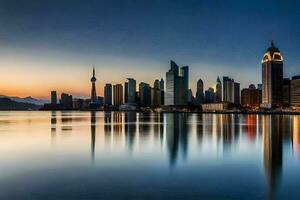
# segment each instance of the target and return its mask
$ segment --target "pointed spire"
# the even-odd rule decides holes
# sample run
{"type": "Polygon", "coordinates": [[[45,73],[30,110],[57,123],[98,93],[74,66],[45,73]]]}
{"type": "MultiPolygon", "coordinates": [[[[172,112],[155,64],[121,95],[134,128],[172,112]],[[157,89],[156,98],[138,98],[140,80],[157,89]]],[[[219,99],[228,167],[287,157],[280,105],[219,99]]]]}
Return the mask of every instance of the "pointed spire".
{"type": "Polygon", "coordinates": [[[275,41],[271,40],[271,47],[274,48],[275,48],[274,42],[275,41]]]}
{"type": "Polygon", "coordinates": [[[93,64],[93,77],[95,77],[95,68],[93,64]]]}

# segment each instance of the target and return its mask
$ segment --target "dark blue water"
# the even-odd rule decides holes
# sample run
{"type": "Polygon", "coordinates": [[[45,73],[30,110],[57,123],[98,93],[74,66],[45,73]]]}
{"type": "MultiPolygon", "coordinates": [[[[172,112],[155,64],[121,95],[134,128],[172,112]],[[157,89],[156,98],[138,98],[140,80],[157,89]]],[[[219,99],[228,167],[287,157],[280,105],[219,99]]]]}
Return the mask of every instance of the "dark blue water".
{"type": "Polygon", "coordinates": [[[136,199],[300,199],[300,116],[261,115],[207,114],[171,114],[119,112],[0,112],[0,199],[136,199]]]}

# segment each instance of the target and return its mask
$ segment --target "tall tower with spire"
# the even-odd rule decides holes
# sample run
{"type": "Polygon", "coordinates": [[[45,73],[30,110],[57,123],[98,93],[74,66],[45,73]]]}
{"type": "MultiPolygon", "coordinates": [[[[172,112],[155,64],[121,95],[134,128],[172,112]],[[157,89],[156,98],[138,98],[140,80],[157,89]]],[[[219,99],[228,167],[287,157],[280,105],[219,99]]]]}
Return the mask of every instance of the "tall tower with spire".
{"type": "Polygon", "coordinates": [[[97,101],[96,88],[95,84],[96,80],[95,73],[95,69],[93,65],[93,75],[91,79],[92,84],[91,95],[91,103],[96,103],[97,101]]]}

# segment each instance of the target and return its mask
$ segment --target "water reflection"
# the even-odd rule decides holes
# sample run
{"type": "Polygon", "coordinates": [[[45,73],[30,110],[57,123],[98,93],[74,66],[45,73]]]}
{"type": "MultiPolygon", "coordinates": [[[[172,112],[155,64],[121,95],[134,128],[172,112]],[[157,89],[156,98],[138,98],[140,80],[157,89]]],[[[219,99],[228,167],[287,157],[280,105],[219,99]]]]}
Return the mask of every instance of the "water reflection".
{"type": "Polygon", "coordinates": [[[96,133],[96,113],[95,111],[91,111],[91,123],[90,121],[91,127],[91,154],[92,162],[94,162],[95,158],[95,149],[96,133]]]}
{"type": "MultiPolygon", "coordinates": [[[[241,160],[250,155],[252,159],[258,162],[264,175],[265,185],[267,189],[266,194],[269,198],[273,198],[277,196],[282,184],[284,174],[283,166],[288,164],[284,156],[291,152],[295,160],[299,160],[300,140],[300,116],[262,115],[204,114],[170,113],[146,113],[124,112],[90,112],[88,118],[90,118],[90,135],[91,139],[90,144],[92,161],[96,162],[95,158],[103,151],[102,144],[110,144],[115,151],[129,153],[130,156],[125,159],[130,159],[133,153],[138,154],[150,147],[150,152],[144,159],[153,152],[153,160],[157,159],[166,152],[168,166],[176,170],[178,166],[187,165],[188,161],[198,159],[207,154],[209,163],[212,158],[218,160],[235,158],[241,160]],[[104,126],[99,129],[96,137],[96,124],[104,126]],[[196,158],[192,155],[199,155],[196,158]],[[100,145],[96,148],[96,143],[100,145]]],[[[73,133],[81,126],[79,122],[86,120],[86,112],[80,116],[71,112],[58,112],[54,111],[50,113],[51,135],[52,141],[60,139],[56,137],[59,131],[73,133]]]]}

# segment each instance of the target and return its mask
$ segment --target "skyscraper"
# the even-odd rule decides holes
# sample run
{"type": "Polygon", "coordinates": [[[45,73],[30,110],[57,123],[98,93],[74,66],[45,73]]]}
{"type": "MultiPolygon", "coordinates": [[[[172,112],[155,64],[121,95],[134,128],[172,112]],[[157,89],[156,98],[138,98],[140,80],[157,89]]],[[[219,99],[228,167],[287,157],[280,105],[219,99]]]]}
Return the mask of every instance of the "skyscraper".
{"type": "Polygon", "coordinates": [[[271,47],[268,48],[263,57],[262,62],[262,82],[263,86],[262,91],[262,107],[269,108],[281,106],[283,98],[282,99],[283,71],[283,58],[278,48],[277,49],[272,41],[271,43],[271,47]]]}
{"type": "Polygon", "coordinates": [[[127,81],[127,87],[125,82],[125,88],[127,91],[125,93],[125,97],[127,94],[127,98],[126,103],[133,104],[137,103],[136,102],[136,80],[132,79],[133,78],[128,78],[127,81]]]}
{"type": "Polygon", "coordinates": [[[197,85],[196,98],[196,102],[199,104],[204,103],[204,85],[202,79],[200,79],[197,81],[197,85]]]}
{"type": "Polygon", "coordinates": [[[160,105],[164,105],[164,93],[165,95],[164,88],[164,82],[163,78],[161,78],[160,83],[160,105]]]}
{"type": "Polygon", "coordinates": [[[154,107],[160,106],[162,102],[161,101],[162,98],[161,97],[162,92],[160,88],[161,88],[161,81],[157,80],[155,80],[154,85],[153,89],[152,87],[151,90],[151,106],[154,107]]]}
{"type": "Polygon", "coordinates": [[[240,83],[234,82],[234,103],[236,104],[240,104],[240,83]]]}
{"type": "Polygon", "coordinates": [[[113,86],[113,102],[114,106],[119,106],[123,104],[123,88],[122,84],[117,84],[113,86]]]}
{"type": "Polygon", "coordinates": [[[104,105],[108,105],[108,106],[112,105],[112,84],[106,84],[104,88],[104,105]]]}
{"type": "Polygon", "coordinates": [[[179,72],[179,67],[175,62],[171,60],[170,62],[171,68],[166,74],[166,82],[165,101],[165,105],[186,105],[187,103],[187,93],[189,88],[188,66],[185,66],[180,69],[180,75],[179,72]]]}
{"type": "Polygon", "coordinates": [[[93,75],[91,79],[92,84],[91,95],[91,103],[96,103],[97,101],[96,88],[95,84],[96,80],[95,73],[95,69],[93,66],[93,75]]]}
{"type": "Polygon", "coordinates": [[[52,105],[56,105],[57,103],[57,92],[55,91],[51,91],[51,103],[52,105]]]}
{"type": "Polygon", "coordinates": [[[139,89],[140,105],[142,107],[147,107],[151,106],[151,88],[149,84],[142,82],[139,85],[139,89]]]}
{"type": "Polygon", "coordinates": [[[221,102],[222,100],[222,85],[221,81],[219,77],[217,77],[216,91],[215,98],[216,102],[221,102]]]}
{"type": "Polygon", "coordinates": [[[223,101],[226,102],[234,103],[234,80],[228,77],[223,77],[223,101]]]}
{"type": "Polygon", "coordinates": [[[214,89],[210,87],[209,89],[205,91],[205,102],[208,103],[214,103],[215,101],[215,96],[214,89]]]}

